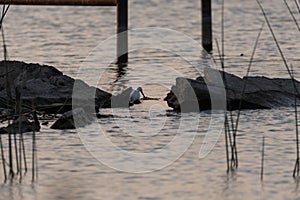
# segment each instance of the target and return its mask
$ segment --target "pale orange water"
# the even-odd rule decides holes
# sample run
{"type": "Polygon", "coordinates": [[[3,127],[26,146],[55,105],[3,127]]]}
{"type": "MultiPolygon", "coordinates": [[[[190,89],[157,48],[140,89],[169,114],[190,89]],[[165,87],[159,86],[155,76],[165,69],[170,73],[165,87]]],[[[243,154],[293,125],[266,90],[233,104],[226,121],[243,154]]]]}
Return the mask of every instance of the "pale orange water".
{"type": "MultiPolygon", "coordinates": [[[[243,111],[241,116],[240,131],[238,136],[239,168],[234,174],[227,176],[226,171],[224,139],[222,135],[213,151],[204,159],[199,159],[198,154],[210,120],[209,113],[189,114],[200,119],[199,126],[195,140],[189,149],[177,161],[162,169],[154,172],[138,174],[121,172],[110,168],[93,158],[83,145],[76,131],[54,131],[44,126],[38,136],[39,177],[36,183],[30,184],[30,172],[22,184],[0,184],[0,199],[156,199],[300,199],[298,185],[292,177],[295,156],[295,130],[293,108],[282,108],[271,110],[243,111]],[[263,134],[266,138],[264,182],[260,180],[261,143],[263,134]]],[[[99,43],[116,33],[115,8],[111,7],[34,7],[12,6],[5,20],[4,26],[10,59],[53,65],[74,78],[81,64],[91,50],[99,43]]],[[[196,69],[188,63],[171,52],[147,49],[131,52],[127,72],[118,80],[118,72],[112,67],[101,79],[99,87],[114,92],[130,86],[142,85],[147,96],[162,98],[157,101],[147,101],[131,109],[131,116],[135,119],[134,123],[143,126],[149,123],[149,109],[155,104],[160,104],[167,110],[167,105],[162,100],[178,75],[194,78],[199,75],[196,69]]],[[[225,45],[226,63],[229,71],[241,76],[245,73],[259,28],[264,20],[255,1],[239,1],[229,0],[225,6],[225,45]]],[[[181,32],[200,42],[201,25],[200,16],[200,1],[186,1],[174,0],[162,1],[154,0],[142,2],[135,0],[129,2],[129,28],[154,27],[164,27],[181,32]]],[[[166,121],[164,126],[150,143],[140,142],[131,143],[126,135],[113,119],[102,119],[87,127],[80,130],[81,134],[98,134],[100,125],[104,132],[123,148],[133,151],[146,151],[164,145],[173,138],[177,132],[180,121],[180,115],[167,116],[164,114],[155,116],[156,121],[166,121]]],[[[263,3],[289,63],[293,65],[297,73],[299,66],[299,33],[282,1],[276,0],[263,3]]],[[[251,74],[275,77],[288,77],[268,29],[265,27],[260,40],[251,74]]],[[[214,36],[220,42],[220,1],[215,0],[213,4],[214,36]]],[[[190,55],[200,58],[201,63],[209,63],[204,55],[190,55]]],[[[132,122],[127,118],[122,118],[130,127],[132,122]]],[[[30,134],[25,138],[29,149],[30,134]]],[[[141,134],[152,130],[141,130],[141,134]]],[[[299,16],[293,6],[298,21],[299,16]]],[[[105,109],[102,113],[110,113],[105,109]]],[[[192,133],[187,131],[187,135],[192,133]]]]}

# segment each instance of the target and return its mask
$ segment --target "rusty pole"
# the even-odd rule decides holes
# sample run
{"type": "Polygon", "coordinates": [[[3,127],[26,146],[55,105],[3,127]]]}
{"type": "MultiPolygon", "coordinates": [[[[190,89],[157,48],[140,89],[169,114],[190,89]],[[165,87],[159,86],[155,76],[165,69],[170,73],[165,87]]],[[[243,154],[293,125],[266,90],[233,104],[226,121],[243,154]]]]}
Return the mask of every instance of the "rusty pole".
{"type": "Polygon", "coordinates": [[[117,9],[117,55],[118,61],[117,61],[119,65],[126,64],[128,61],[128,32],[127,34],[128,28],[128,0],[118,0],[117,9]]]}
{"type": "Polygon", "coordinates": [[[212,19],[211,4],[211,0],[201,0],[202,8],[202,45],[204,49],[208,52],[211,52],[212,50],[212,19]]]}

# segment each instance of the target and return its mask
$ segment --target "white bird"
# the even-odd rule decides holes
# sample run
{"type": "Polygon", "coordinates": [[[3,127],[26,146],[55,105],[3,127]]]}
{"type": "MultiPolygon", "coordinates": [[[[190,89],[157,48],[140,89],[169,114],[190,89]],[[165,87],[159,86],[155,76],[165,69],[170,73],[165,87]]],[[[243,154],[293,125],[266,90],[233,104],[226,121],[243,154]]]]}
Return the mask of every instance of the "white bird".
{"type": "Polygon", "coordinates": [[[145,96],[141,87],[138,87],[135,91],[133,88],[130,94],[130,104],[137,104],[141,103],[140,98],[140,93],[142,94],[145,99],[145,96]]]}

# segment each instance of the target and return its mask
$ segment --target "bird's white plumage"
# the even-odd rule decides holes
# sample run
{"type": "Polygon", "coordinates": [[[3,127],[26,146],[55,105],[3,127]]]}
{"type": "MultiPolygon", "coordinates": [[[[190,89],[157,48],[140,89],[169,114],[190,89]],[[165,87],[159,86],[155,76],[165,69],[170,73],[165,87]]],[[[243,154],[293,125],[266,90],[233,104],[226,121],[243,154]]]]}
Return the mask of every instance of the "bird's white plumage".
{"type": "Polygon", "coordinates": [[[130,103],[136,104],[134,103],[140,103],[140,94],[141,92],[144,97],[143,91],[141,87],[138,87],[135,91],[133,88],[130,94],[130,103]]]}

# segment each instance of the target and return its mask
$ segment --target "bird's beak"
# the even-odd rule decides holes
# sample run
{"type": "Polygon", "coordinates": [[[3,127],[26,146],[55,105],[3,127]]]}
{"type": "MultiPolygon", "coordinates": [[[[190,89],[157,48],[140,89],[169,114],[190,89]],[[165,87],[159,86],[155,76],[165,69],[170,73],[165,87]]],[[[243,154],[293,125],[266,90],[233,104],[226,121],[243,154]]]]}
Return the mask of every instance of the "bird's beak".
{"type": "Polygon", "coordinates": [[[142,90],[140,91],[143,96],[143,98],[147,98],[146,97],[143,92],[142,90]]]}

